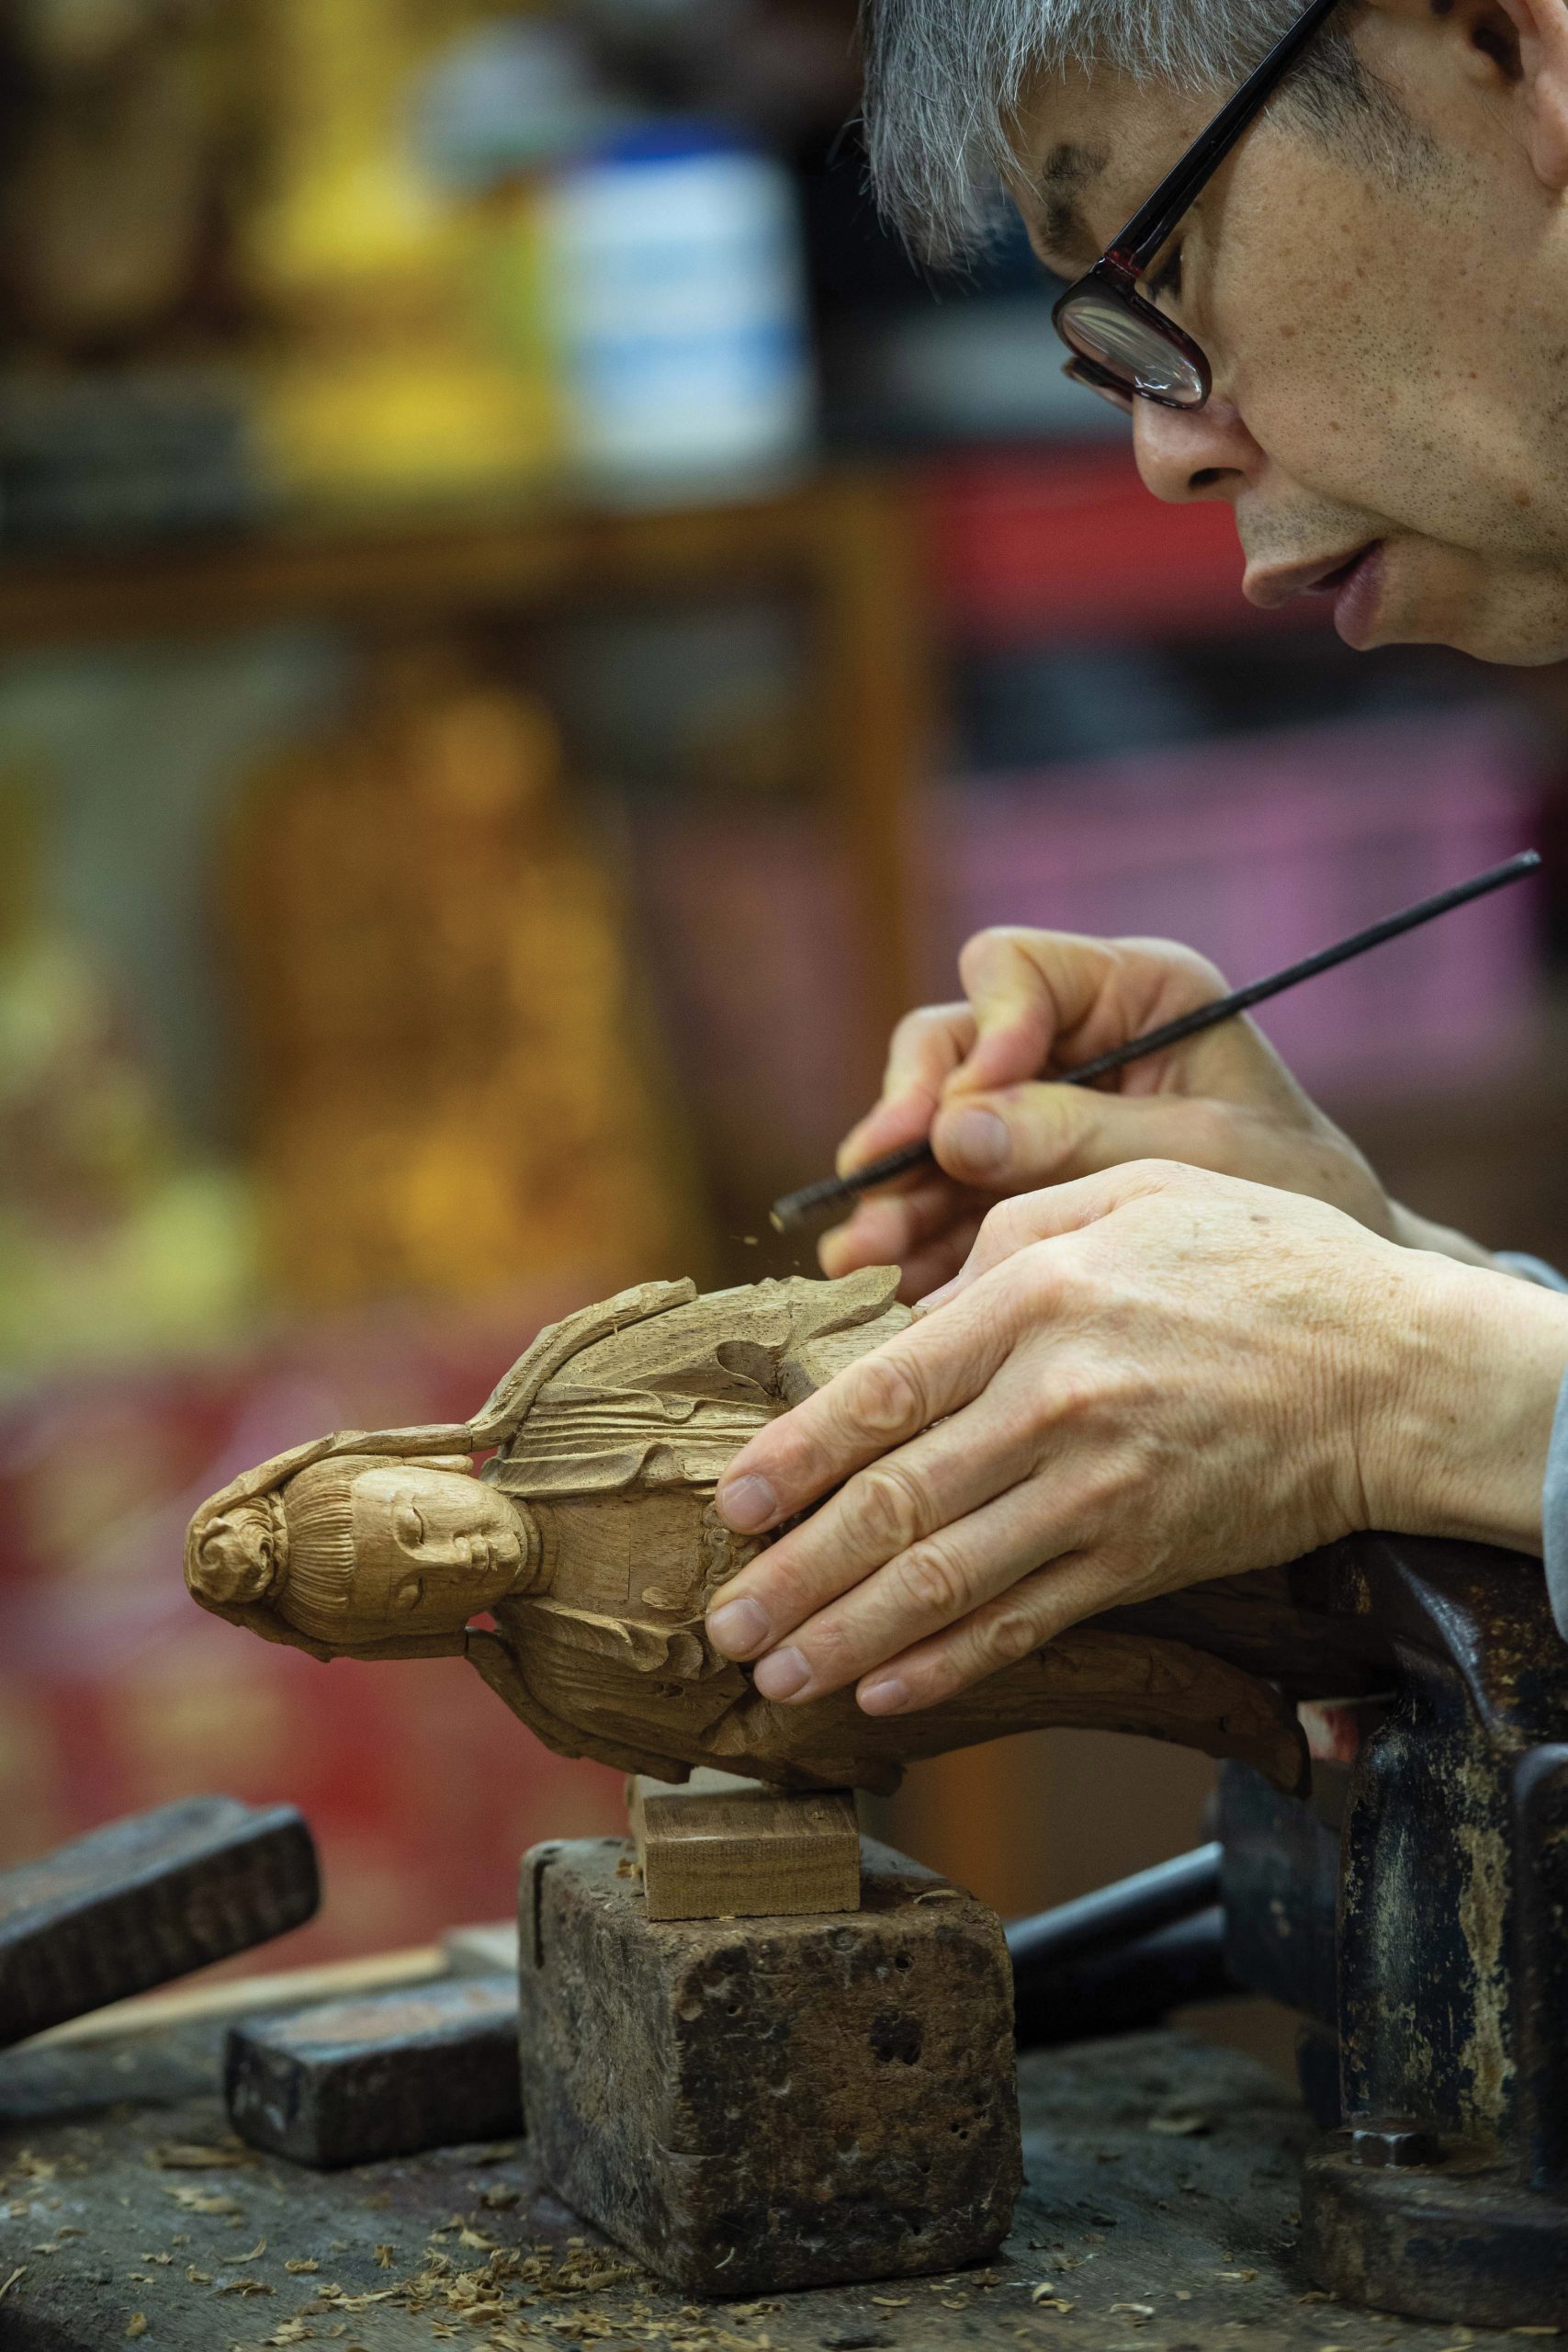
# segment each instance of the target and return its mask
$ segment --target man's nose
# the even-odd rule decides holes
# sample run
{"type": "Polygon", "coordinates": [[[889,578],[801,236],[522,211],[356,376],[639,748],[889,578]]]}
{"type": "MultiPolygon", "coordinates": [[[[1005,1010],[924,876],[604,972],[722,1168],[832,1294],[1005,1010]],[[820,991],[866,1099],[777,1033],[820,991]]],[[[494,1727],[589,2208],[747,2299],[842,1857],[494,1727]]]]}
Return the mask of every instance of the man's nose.
{"type": "Polygon", "coordinates": [[[1253,480],[1263,459],[1261,451],[1231,402],[1212,397],[1201,409],[1175,409],[1145,400],[1135,402],[1134,421],[1134,451],[1142,480],[1154,495],[1169,503],[1235,498],[1253,480]]]}

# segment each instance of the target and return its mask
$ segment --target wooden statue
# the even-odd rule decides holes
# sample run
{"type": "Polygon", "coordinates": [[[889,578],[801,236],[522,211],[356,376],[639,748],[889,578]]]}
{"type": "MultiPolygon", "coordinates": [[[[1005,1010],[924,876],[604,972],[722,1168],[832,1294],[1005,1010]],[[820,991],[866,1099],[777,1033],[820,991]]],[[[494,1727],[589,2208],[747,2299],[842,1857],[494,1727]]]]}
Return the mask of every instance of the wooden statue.
{"type": "Polygon", "coordinates": [[[1254,1763],[1285,1787],[1301,1779],[1301,1735],[1286,1701],[1269,1681],[1187,1641],[1091,1623],[930,1711],[886,1719],[863,1714],[851,1690],[795,1707],[770,1702],[754,1690],[748,1669],[716,1654],[703,1630],[708,1600],[761,1546],[721,1524],[712,1504],[720,1472],[754,1430],[907,1323],[895,1270],[878,1268],[834,1283],[789,1278],[698,1297],[691,1282],[646,1283],[543,1330],[469,1423],[334,1435],[304,1444],[241,1476],[197,1510],[187,1535],[185,1575],[193,1597],[218,1615],[321,1658],[405,1659],[459,1654],[552,1749],[675,1780],[705,1763],[793,1786],[893,1788],[908,1760],[1051,1724],[1146,1733],[1254,1763]]]}

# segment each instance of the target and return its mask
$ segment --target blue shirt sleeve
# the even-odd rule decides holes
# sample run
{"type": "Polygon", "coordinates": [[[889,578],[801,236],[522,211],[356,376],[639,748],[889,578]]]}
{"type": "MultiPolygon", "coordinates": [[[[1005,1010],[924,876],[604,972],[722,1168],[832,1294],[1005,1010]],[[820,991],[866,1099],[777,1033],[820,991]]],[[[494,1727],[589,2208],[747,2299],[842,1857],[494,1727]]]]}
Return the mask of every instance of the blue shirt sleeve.
{"type": "MultiPolygon", "coordinates": [[[[1566,1379],[1559,1399],[1550,1447],[1543,1498],[1544,1565],[1549,1596],[1558,1631],[1568,1639],[1568,1383],[1566,1379]]],[[[1568,1281],[1541,1261],[1515,1253],[1498,1253],[1498,1262],[1516,1273],[1558,1291],[1568,1292],[1568,1281]]]]}

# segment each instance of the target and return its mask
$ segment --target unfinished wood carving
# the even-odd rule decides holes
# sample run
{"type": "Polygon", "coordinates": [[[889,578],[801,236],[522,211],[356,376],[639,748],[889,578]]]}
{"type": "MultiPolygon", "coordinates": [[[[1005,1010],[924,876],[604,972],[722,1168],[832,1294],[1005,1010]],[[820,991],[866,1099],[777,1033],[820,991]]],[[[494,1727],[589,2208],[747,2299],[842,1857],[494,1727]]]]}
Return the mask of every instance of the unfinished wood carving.
{"type": "Polygon", "coordinates": [[[1299,1783],[1303,1751],[1293,1714],[1269,1682],[1186,1641],[1085,1625],[942,1705],[908,1717],[872,1718],[848,1690],[795,1708],[770,1702],[705,1639],[708,1599],[760,1546],[726,1530],[712,1507],[718,1475],[752,1432],[906,1324],[894,1270],[869,1270],[833,1283],[792,1278],[698,1297],[690,1283],[647,1283],[544,1330],[468,1424],[324,1436],[244,1474],[197,1510],[187,1535],[185,1576],[195,1599],[229,1621],[328,1660],[466,1655],[498,1695],[552,1748],[672,1781],[708,1764],[795,1787],[895,1786],[905,1762],[1016,1731],[1060,1724],[1141,1732],[1254,1763],[1284,1787],[1299,1783]]]}

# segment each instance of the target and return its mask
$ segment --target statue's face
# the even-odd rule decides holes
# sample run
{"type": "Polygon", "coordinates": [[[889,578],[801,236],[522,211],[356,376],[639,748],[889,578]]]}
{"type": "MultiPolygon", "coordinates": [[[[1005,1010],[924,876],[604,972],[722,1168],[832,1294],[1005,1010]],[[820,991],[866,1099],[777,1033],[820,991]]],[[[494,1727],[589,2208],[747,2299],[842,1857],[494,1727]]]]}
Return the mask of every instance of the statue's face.
{"type": "Polygon", "coordinates": [[[353,1527],[357,1579],[366,1602],[400,1620],[402,1631],[423,1625],[453,1630],[489,1608],[510,1589],[523,1566],[525,1550],[517,1511],[504,1496],[464,1472],[392,1461],[361,1472],[353,1486],[353,1527]]]}

